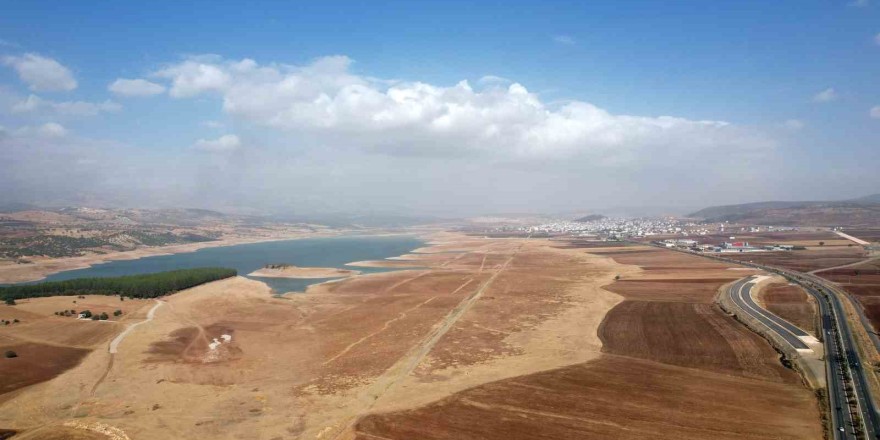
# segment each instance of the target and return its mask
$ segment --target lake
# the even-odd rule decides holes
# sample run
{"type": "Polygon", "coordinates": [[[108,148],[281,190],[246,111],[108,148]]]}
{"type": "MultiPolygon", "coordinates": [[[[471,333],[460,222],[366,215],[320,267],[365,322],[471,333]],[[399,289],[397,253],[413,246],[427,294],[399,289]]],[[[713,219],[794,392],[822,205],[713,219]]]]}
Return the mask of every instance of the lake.
{"type": "MultiPolygon", "coordinates": [[[[299,239],[245,244],[200,249],[194,252],[149,257],[133,260],[112,261],[95,265],[88,268],[65,271],[50,275],[39,282],[64,280],[87,277],[109,277],[158,272],[179,269],[211,266],[237,269],[239,275],[265,282],[277,293],[303,291],[310,285],[334,279],[299,279],[250,277],[248,274],[268,264],[289,264],[305,267],[323,267],[346,268],[345,264],[357,261],[378,260],[401,255],[423,246],[424,242],[410,235],[390,236],[349,236],[299,239]]],[[[349,267],[365,273],[383,272],[394,269],[349,267]]]]}

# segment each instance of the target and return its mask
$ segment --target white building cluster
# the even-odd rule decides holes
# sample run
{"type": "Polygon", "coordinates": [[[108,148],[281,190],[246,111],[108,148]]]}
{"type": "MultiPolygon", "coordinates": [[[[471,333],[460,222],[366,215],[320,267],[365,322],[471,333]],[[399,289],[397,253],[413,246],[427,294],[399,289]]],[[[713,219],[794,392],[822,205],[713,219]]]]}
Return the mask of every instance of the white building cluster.
{"type": "Polygon", "coordinates": [[[644,237],[658,235],[705,235],[717,230],[717,227],[710,225],[702,225],[671,218],[640,218],[634,219],[612,218],[601,219],[583,222],[566,220],[560,220],[537,225],[512,228],[505,228],[506,231],[546,235],[564,235],[582,237],[594,237],[606,239],[619,239],[644,237]]]}

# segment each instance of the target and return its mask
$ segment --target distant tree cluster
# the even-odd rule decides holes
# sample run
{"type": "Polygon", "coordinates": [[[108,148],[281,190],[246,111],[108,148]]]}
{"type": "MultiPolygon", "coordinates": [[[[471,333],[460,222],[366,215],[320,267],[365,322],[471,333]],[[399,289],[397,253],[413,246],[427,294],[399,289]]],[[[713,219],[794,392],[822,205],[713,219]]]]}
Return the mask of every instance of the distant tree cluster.
{"type": "Polygon", "coordinates": [[[264,267],[270,269],[283,269],[289,267],[291,267],[291,265],[287,264],[268,264],[264,267]]]}
{"type": "Polygon", "coordinates": [[[14,304],[15,300],[26,298],[71,295],[119,295],[134,298],[154,298],[209,282],[236,276],[238,272],[233,269],[208,267],[204,268],[184,269],[157,273],[104,278],[84,278],[35,284],[10,286],[0,288],[0,297],[8,304],[14,304]]]}
{"type": "Polygon", "coordinates": [[[55,235],[47,235],[39,234],[31,236],[14,238],[0,238],[0,257],[18,259],[22,257],[43,255],[53,257],[82,256],[87,251],[103,254],[108,250],[113,251],[127,251],[138,245],[149,246],[162,246],[172,244],[213,241],[217,239],[210,234],[202,235],[191,233],[177,234],[166,232],[128,230],[111,234],[101,234],[87,237],[81,233],[77,236],[55,235]]]}

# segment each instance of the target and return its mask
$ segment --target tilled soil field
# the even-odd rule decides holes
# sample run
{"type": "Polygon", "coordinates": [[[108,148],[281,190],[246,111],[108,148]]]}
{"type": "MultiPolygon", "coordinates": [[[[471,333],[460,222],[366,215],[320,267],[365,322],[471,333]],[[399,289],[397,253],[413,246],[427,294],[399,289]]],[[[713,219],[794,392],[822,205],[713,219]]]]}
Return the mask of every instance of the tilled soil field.
{"type": "Polygon", "coordinates": [[[719,371],[789,383],[799,383],[799,378],[779,363],[773,350],[761,337],[719,311],[714,304],[692,304],[679,302],[640,301],[625,301],[610,311],[600,330],[605,352],[658,361],[663,363],[707,370],[719,371]]]}
{"type": "Polygon", "coordinates": [[[90,350],[31,343],[19,343],[8,345],[0,344],[0,354],[10,351],[16,352],[17,357],[13,358],[0,357],[0,395],[50,379],[78,364],[90,350]]]}
{"type": "Polygon", "coordinates": [[[859,246],[817,249],[780,252],[727,253],[722,256],[741,261],[752,261],[756,263],[779,267],[802,272],[806,272],[858,262],[866,257],[865,251],[859,246]]]}
{"type": "Polygon", "coordinates": [[[395,439],[448,440],[471,439],[677,439],[822,439],[815,399],[810,392],[792,392],[793,385],[679,367],[638,359],[607,355],[587,363],[495,382],[469,389],[437,402],[417,409],[367,416],[356,425],[357,440],[395,439]]]}
{"type": "Polygon", "coordinates": [[[799,287],[785,283],[775,283],[766,287],[761,291],[760,299],[764,306],[771,312],[799,327],[815,335],[816,329],[816,310],[815,301],[805,292],[799,287]]]}

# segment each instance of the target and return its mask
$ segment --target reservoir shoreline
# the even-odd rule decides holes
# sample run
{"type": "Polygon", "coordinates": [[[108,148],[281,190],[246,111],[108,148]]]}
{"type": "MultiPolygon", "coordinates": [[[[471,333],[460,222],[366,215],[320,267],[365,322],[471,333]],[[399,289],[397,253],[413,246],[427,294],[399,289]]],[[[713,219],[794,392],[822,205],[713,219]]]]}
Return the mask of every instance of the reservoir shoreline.
{"type": "Polygon", "coordinates": [[[307,234],[295,234],[279,237],[232,238],[208,242],[190,243],[189,244],[141,248],[129,251],[115,252],[104,254],[38,260],[32,263],[20,264],[15,263],[0,265],[0,285],[40,281],[59,273],[91,268],[98,265],[115,262],[138,260],[151,257],[168,256],[191,253],[205,249],[222,248],[250,244],[255,244],[299,240],[347,237],[379,237],[413,235],[413,233],[395,233],[379,232],[372,234],[362,231],[352,235],[350,231],[341,231],[337,233],[307,234]]]}

